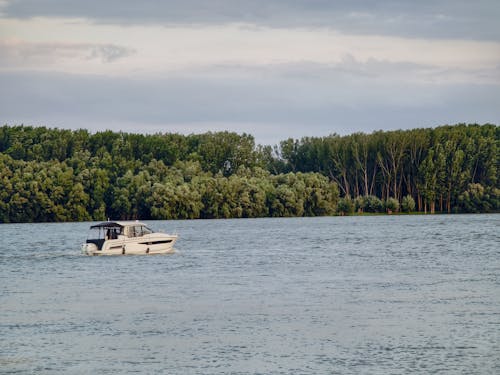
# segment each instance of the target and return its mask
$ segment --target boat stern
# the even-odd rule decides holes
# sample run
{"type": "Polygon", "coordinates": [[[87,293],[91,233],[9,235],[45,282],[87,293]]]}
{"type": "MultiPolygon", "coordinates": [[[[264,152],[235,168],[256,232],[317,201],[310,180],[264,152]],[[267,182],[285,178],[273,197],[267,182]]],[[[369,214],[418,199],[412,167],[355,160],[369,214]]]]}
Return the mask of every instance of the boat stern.
{"type": "Polygon", "coordinates": [[[81,249],[82,253],[86,255],[93,255],[98,251],[97,246],[93,243],[84,243],[83,245],[82,243],[81,249]]]}

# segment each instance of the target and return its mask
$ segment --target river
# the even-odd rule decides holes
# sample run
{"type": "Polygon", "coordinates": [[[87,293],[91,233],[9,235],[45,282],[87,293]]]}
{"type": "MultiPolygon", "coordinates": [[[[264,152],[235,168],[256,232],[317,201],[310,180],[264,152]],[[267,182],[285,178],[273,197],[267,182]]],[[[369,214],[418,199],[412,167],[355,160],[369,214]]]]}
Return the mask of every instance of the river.
{"type": "Polygon", "coordinates": [[[90,223],[32,224],[0,224],[0,373],[69,374],[382,374],[500,374],[500,215],[482,215],[384,216],[172,221],[151,221],[148,226],[167,232],[177,231],[180,236],[174,255],[91,257],[80,254],[80,244],[85,241],[90,223]]]}

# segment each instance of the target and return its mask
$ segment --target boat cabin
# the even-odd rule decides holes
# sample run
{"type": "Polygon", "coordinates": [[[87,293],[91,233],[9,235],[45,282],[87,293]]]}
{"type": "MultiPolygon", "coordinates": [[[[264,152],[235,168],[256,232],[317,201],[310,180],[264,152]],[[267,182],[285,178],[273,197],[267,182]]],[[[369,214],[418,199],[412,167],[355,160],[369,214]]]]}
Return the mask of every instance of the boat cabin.
{"type": "Polygon", "coordinates": [[[139,222],[113,222],[109,221],[90,226],[90,232],[86,242],[95,244],[99,250],[101,249],[105,241],[111,240],[142,237],[143,236],[154,232],[144,224],[139,222]]]}

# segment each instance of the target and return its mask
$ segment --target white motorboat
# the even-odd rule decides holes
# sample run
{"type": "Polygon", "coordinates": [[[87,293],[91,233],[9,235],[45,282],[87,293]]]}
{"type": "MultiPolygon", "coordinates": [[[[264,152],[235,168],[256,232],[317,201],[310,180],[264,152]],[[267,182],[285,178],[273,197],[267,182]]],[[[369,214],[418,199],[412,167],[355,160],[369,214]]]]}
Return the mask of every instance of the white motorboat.
{"type": "Polygon", "coordinates": [[[176,234],[168,234],[159,232],[155,232],[149,228],[143,223],[136,221],[108,221],[97,224],[91,226],[88,238],[82,246],[82,253],[89,255],[116,255],[131,254],[135,255],[140,254],[164,254],[174,252],[173,246],[178,237],[176,234]]]}

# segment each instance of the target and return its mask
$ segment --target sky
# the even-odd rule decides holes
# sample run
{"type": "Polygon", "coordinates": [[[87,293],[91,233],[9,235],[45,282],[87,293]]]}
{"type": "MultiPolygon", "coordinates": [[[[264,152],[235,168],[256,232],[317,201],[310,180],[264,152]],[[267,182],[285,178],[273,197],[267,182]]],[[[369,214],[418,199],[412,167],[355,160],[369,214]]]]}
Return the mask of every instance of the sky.
{"type": "Polygon", "coordinates": [[[173,132],[184,134],[226,130],[252,134],[259,144],[274,145],[287,138],[427,127],[459,123],[500,123],[500,2],[496,0],[385,0],[379,1],[357,0],[346,1],[320,0],[186,0],[182,1],[124,0],[0,0],[0,124],[17,124],[98,131],[107,129],[139,133],[173,132]]]}

